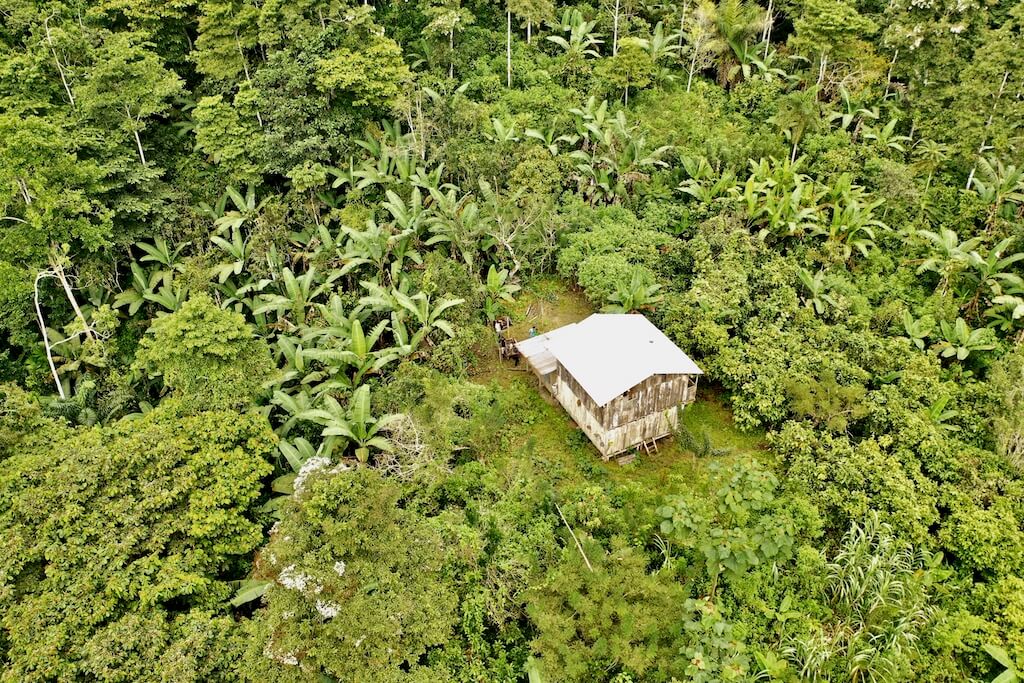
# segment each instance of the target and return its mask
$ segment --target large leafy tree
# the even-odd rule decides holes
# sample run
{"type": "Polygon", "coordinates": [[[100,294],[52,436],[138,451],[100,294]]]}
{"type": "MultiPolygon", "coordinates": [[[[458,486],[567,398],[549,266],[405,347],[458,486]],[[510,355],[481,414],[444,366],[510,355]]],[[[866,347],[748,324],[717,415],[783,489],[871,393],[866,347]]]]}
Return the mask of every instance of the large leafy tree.
{"type": "Polygon", "coordinates": [[[238,647],[232,639],[233,623],[220,616],[233,591],[226,581],[243,574],[247,558],[263,537],[254,515],[262,478],[272,470],[264,458],[274,439],[263,417],[216,411],[187,415],[180,402],[168,401],[139,419],[122,421],[104,428],[71,429],[56,423],[36,425],[30,434],[23,435],[0,475],[0,517],[4,529],[3,558],[0,562],[0,599],[5,657],[3,681],[100,680],[146,680],[159,662],[204,676],[232,678],[222,648],[238,647]]]}
{"type": "Polygon", "coordinates": [[[268,347],[264,341],[254,336],[254,331],[239,313],[221,309],[207,296],[197,296],[186,302],[177,312],[156,319],[141,344],[135,360],[136,367],[155,376],[161,376],[166,387],[196,409],[229,406],[245,407],[261,392],[263,383],[270,378],[273,368],[268,347]]]}
{"type": "Polygon", "coordinates": [[[153,118],[164,114],[169,110],[171,98],[181,92],[183,83],[175,73],[164,66],[160,57],[144,37],[126,31],[102,35],[101,46],[94,57],[94,63],[77,89],[79,106],[84,114],[95,124],[120,131],[133,140],[141,165],[147,166],[142,134],[153,118]]]}
{"type": "Polygon", "coordinates": [[[443,669],[432,671],[426,655],[452,639],[459,620],[457,584],[460,570],[474,566],[481,548],[457,518],[427,518],[413,509],[400,506],[400,486],[371,469],[315,471],[310,467],[297,495],[286,506],[282,522],[267,549],[263,571],[274,583],[265,594],[266,607],[260,614],[259,633],[251,645],[251,665],[258,678],[283,680],[287,677],[305,678],[322,674],[349,680],[403,681],[413,674],[426,681],[444,677],[443,669]]]}

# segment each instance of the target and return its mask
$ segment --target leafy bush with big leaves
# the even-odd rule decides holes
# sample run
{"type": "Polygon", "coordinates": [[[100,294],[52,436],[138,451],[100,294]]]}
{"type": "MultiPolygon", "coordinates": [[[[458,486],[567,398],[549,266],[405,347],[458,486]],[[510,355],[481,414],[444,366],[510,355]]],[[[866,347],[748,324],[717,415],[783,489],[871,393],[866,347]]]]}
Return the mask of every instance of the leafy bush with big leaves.
{"type": "Polygon", "coordinates": [[[157,318],[141,343],[133,367],[163,377],[164,384],[190,405],[198,409],[245,406],[262,391],[262,386],[274,370],[269,348],[264,341],[254,336],[254,331],[241,314],[220,308],[205,294],[190,299],[176,312],[157,318]]]}
{"type": "Polygon", "coordinates": [[[665,679],[679,664],[675,661],[681,627],[678,616],[687,593],[668,571],[648,573],[646,556],[619,537],[612,538],[607,549],[582,531],[576,531],[583,553],[568,538],[558,562],[527,595],[527,611],[537,631],[532,647],[539,655],[539,666],[546,678],[571,683],[579,683],[609,679],[613,673],[621,672],[653,680],[665,679]]]}
{"type": "Polygon", "coordinates": [[[173,668],[190,668],[217,678],[230,663],[218,658],[234,625],[220,616],[233,591],[224,579],[244,575],[248,556],[264,538],[255,514],[263,479],[272,469],[265,459],[275,441],[267,421],[259,415],[220,411],[192,413],[172,398],[142,417],[102,427],[72,429],[53,423],[23,437],[0,475],[0,525],[5,530],[0,565],[0,623],[6,645],[4,681],[85,680],[158,680],[163,660],[174,659],[173,668]],[[218,633],[217,637],[200,638],[201,631],[218,633]],[[188,647],[177,641],[196,638],[188,647]]]}
{"type": "Polygon", "coordinates": [[[445,679],[444,674],[423,663],[424,657],[452,640],[459,622],[459,582],[477,568],[484,542],[455,511],[430,518],[400,505],[401,487],[370,468],[336,471],[329,469],[313,476],[285,507],[281,523],[261,556],[260,574],[276,581],[264,596],[266,608],[259,613],[258,629],[250,651],[250,667],[256,680],[315,680],[322,674],[345,680],[387,681],[445,679]]]}
{"type": "Polygon", "coordinates": [[[917,544],[928,542],[930,528],[939,519],[936,485],[922,471],[915,459],[903,461],[889,450],[891,444],[888,438],[867,438],[857,442],[844,435],[835,435],[817,431],[808,424],[792,421],[768,436],[771,449],[784,459],[788,482],[811,494],[831,529],[847,527],[854,520],[860,520],[870,510],[878,510],[883,522],[890,524],[901,537],[917,544]]]}
{"type": "Polygon", "coordinates": [[[628,281],[633,266],[641,266],[651,283],[655,280],[652,270],[673,242],[672,238],[664,233],[644,228],[632,213],[620,207],[588,208],[577,207],[566,219],[571,229],[576,229],[567,236],[565,245],[558,255],[558,272],[567,279],[581,286],[592,301],[602,304],[615,290],[615,283],[624,279],[628,281]]]}

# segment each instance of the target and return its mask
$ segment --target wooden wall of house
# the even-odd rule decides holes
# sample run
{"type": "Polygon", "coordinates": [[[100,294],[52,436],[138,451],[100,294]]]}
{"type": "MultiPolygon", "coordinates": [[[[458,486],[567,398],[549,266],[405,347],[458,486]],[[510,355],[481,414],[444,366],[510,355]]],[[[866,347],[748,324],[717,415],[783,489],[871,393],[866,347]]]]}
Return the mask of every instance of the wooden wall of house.
{"type": "Polygon", "coordinates": [[[559,363],[555,371],[540,378],[546,386],[606,459],[646,441],[661,438],[671,433],[677,423],[676,406],[692,402],[695,398],[697,376],[677,375],[665,375],[653,376],[622,396],[618,397],[603,407],[599,407],[569,372],[559,363]]]}
{"type": "Polygon", "coordinates": [[[585,409],[594,416],[599,424],[603,425],[601,409],[596,403],[576,380],[564,367],[560,362],[557,366],[558,379],[556,381],[565,385],[574,397],[581,407],[585,409]]]}
{"type": "Polygon", "coordinates": [[[614,429],[656,413],[660,413],[691,402],[695,397],[697,377],[688,375],[654,375],[611,401],[600,409],[599,419],[606,429],[614,429]]]}

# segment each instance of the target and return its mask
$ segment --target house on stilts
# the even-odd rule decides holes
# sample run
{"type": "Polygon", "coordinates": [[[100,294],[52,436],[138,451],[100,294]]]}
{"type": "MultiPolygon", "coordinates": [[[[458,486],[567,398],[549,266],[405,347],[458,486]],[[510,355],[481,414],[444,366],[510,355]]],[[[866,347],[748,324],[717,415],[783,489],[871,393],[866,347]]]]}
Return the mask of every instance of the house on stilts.
{"type": "Polygon", "coordinates": [[[543,385],[560,403],[606,459],[640,445],[647,445],[671,433],[678,424],[678,408],[695,401],[697,384],[702,371],[690,358],[644,316],[637,314],[593,314],[582,321],[518,342],[517,347],[543,385]]]}

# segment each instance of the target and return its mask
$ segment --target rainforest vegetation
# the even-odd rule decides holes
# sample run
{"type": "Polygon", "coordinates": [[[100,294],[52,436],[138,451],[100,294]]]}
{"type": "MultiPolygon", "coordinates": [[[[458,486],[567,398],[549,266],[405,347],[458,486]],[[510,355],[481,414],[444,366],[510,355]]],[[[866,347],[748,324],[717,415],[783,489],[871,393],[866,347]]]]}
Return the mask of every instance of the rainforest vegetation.
{"type": "Polygon", "coordinates": [[[1010,0],[609,0],[563,4],[541,0],[0,0],[0,682],[277,681],[512,683],[1024,681],[1024,4],[1010,0]],[[494,319],[543,330],[604,308],[645,314],[706,372],[677,434],[630,464],[607,463],[523,368],[497,360],[494,319]]]}

